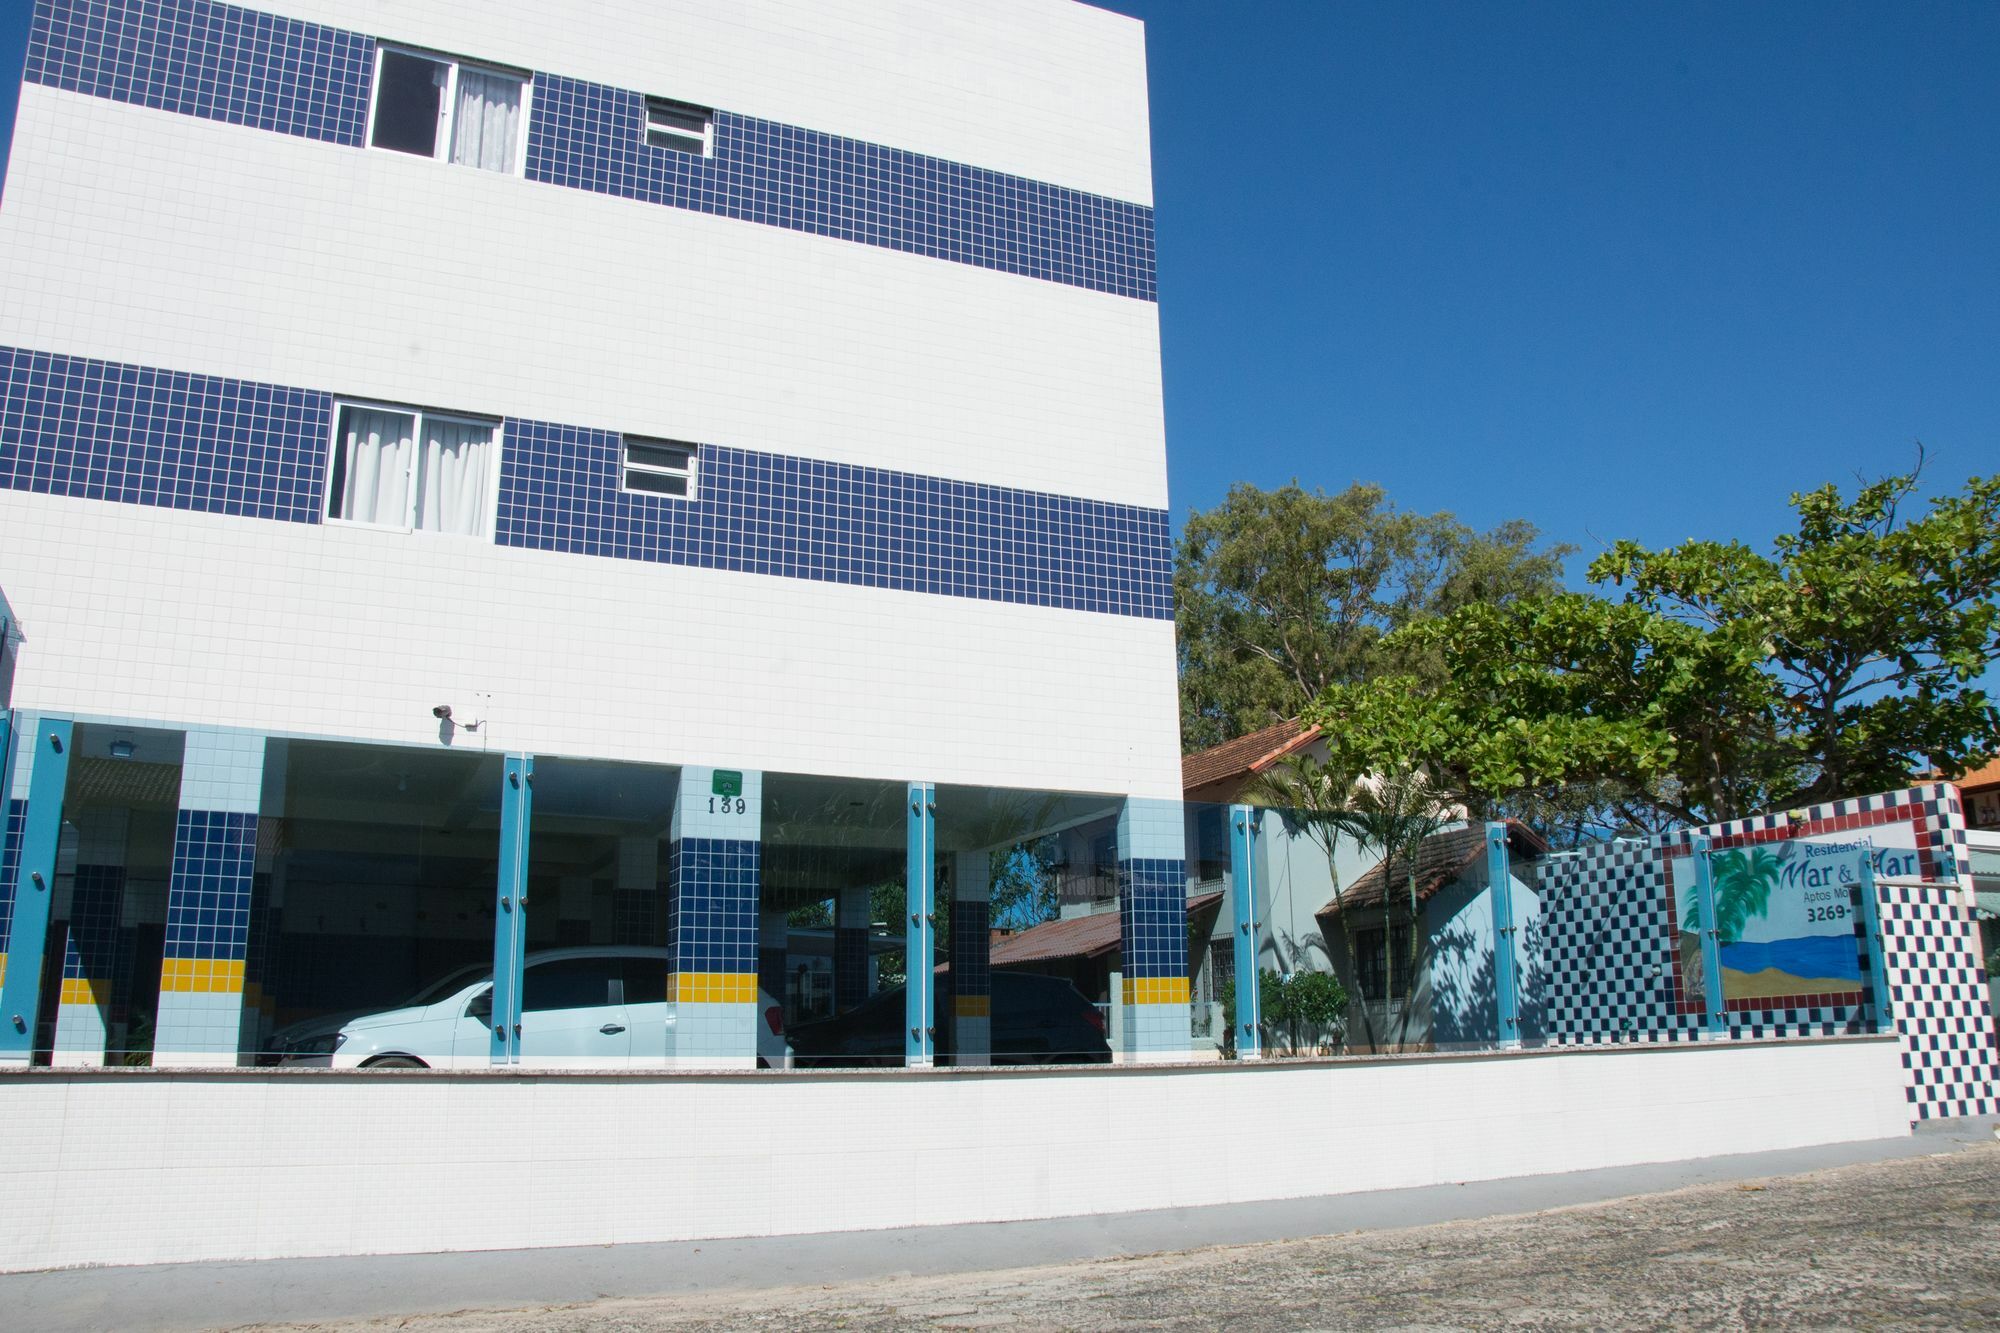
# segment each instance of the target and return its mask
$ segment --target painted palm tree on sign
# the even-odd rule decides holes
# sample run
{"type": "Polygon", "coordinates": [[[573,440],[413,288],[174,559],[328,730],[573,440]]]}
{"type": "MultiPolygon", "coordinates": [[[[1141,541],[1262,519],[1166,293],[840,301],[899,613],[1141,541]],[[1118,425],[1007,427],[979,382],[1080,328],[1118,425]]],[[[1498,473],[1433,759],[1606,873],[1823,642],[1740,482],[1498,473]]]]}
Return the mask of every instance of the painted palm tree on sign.
{"type": "MultiPolygon", "coordinates": [[[[1711,857],[1717,938],[1723,944],[1738,942],[1751,919],[1766,916],[1772,891],[1780,885],[1782,861],[1776,852],[1760,848],[1716,853],[1711,857]]],[[[1699,898],[1693,894],[1684,917],[1683,930],[1697,934],[1703,927],[1699,898]]]]}

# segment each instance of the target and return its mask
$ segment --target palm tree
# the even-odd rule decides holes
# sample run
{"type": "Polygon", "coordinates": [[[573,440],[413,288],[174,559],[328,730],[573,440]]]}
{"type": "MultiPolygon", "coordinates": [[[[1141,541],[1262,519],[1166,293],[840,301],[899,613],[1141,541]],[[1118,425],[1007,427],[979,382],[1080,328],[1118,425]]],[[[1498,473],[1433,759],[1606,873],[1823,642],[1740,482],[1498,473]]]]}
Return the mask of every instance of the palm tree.
{"type": "MultiPolygon", "coordinates": [[[[1416,984],[1416,966],[1420,953],[1416,854],[1425,840],[1460,817],[1455,803],[1420,770],[1411,766],[1362,778],[1340,772],[1303,754],[1287,760],[1258,776],[1244,795],[1252,804],[1277,809],[1289,832],[1306,834],[1327,856],[1337,926],[1346,956],[1354,958],[1335,854],[1339,839],[1344,836],[1383,857],[1385,876],[1393,878],[1396,857],[1400,855],[1406,879],[1410,942],[1398,1045],[1405,1044],[1416,984]]],[[[1364,1030],[1371,1047],[1379,1045],[1366,997],[1360,1005],[1364,1030]]],[[[1385,919],[1390,899],[1385,887],[1385,919]]]]}
{"type": "MultiPolygon", "coordinates": [[[[1423,940],[1420,928],[1418,858],[1422,846],[1430,837],[1464,817],[1456,802],[1421,770],[1413,766],[1403,766],[1355,783],[1345,809],[1332,816],[1334,824],[1366,850],[1373,850],[1383,857],[1385,880],[1393,881],[1400,857],[1406,891],[1409,955],[1406,960],[1405,987],[1398,1022],[1398,1047],[1407,1046],[1423,940]]],[[[1384,887],[1385,924],[1390,918],[1388,883],[1384,887]]]]}
{"type": "MultiPolygon", "coordinates": [[[[1783,860],[1772,850],[1756,848],[1748,851],[1734,850],[1714,854],[1711,859],[1712,886],[1715,905],[1717,940],[1723,944],[1737,942],[1751,919],[1767,915],[1771,891],[1781,885],[1783,860]]],[[[1689,908],[1683,929],[1698,934],[1703,927],[1698,894],[1689,908]]]]}

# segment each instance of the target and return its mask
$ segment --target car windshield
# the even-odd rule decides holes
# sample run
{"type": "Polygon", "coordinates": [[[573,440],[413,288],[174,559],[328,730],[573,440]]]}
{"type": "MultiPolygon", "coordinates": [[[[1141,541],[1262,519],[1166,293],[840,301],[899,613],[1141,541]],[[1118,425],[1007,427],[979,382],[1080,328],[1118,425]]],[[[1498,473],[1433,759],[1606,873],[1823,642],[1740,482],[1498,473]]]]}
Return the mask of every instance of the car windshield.
{"type": "Polygon", "coordinates": [[[422,990],[408,1000],[404,1007],[426,1006],[437,1003],[453,995],[475,981],[490,980],[492,968],[479,963],[458,969],[422,990]]]}

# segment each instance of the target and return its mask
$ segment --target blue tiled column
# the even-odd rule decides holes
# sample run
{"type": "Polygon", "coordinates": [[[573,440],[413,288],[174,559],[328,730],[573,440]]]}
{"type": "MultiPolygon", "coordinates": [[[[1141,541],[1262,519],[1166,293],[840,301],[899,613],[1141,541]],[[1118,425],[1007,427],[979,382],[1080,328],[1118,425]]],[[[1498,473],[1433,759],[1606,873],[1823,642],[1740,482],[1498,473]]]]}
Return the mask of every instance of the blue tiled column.
{"type": "Polygon", "coordinates": [[[51,1063],[67,1066],[96,1066],[104,1063],[108,1032],[108,1012],[116,966],[118,929],[123,902],[129,811],[121,809],[95,809],[74,820],[77,835],[70,881],[69,933],[66,940],[61,988],[51,1063]]]}
{"type": "Polygon", "coordinates": [[[862,1003],[869,995],[869,942],[871,907],[871,889],[864,885],[842,887],[836,898],[833,943],[834,1001],[836,1012],[844,1012],[862,1003]]]}
{"type": "Polygon", "coordinates": [[[1501,1049],[1519,1049],[1521,1042],[1516,941],[1517,932],[1513,917],[1512,872],[1508,849],[1507,826],[1502,822],[1491,822],[1486,825],[1489,897],[1491,906],[1495,979],[1496,1029],[1501,1049]]]}
{"type": "Polygon", "coordinates": [[[1116,827],[1120,903],[1123,1018],[1121,1059],[1137,1062],[1185,1060],[1190,1056],[1191,1028],[1189,1002],[1186,895],[1185,826],[1181,802],[1166,799],[1129,797],[1121,808],[1116,827]]]}
{"type": "Polygon", "coordinates": [[[954,862],[952,902],[950,917],[950,967],[952,979],[953,1065],[988,1065],[991,1061],[992,992],[990,967],[991,915],[990,853],[983,851],[959,853],[954,862]]]}
{"type": "Polygon", "coordinates": [[[0,857],[8,896],[0,905],[0,949],[4,949],[4,973],[0,973],[0,1064],[25,1064],[30,1060],[38,1012],[47,930],[55,877],[73,728],[70,720],[23,712],[16,715],[4,850],[0,857]]]}
{"type": "Polygon", "coordinates": [[[238,1063],[243,1023],[245,964],[247,959],[265,750],[264,736],[224,729],[199,728],[187,731],[169,885],[165,940],[153,1058],[154,1066],[232,1066],[238,1063]]]}
{"type": "Polygon", "coordinates": [[[754,1068],[757,1054],[757,956],[761,886],[762,773],[739,771],[740,785],[717,781],[717,770],[703,765],[683,768],[671,829],[668,998],[673,1010],[667,1040],[668,1064],[683,1068],[754,1068]]]}
{"type": "Polygon", "coordinates": [[[1254,807],[1239,805],[1230,807],[1228,814],[1234,949],[1235,1028],[1233,1036],[1239,1060],[1258,1060],[1262,1056],[1258,943],[1260,886],[1258,872],[1261,811],[1254,807]]]}
{"type": "Polygon", "coordinates": [[[935,848],[935,786],[917,781],[908,785],[906,840],[906,948],[905,1063],[907,1068],[931,1068],[935,1062],[935,848]]]}

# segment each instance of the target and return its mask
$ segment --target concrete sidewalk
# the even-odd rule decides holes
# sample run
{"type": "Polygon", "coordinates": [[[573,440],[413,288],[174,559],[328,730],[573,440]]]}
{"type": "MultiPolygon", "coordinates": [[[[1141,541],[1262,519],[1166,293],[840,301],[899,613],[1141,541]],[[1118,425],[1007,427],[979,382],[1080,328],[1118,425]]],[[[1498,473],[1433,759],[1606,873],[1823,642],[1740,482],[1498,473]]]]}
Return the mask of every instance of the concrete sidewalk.
{"type": "Polygon", "coordinates": [[[178,1330],[566,1305],[609,1298],[637,1299],[975,1272],[1509,1215],[1713,1183],[1953,1152],[1993,1138],[1992,1121],[1958,1121],[1932,1126],[1912,1137],[1510,1180],[1295,1200],[999,1224],[629,1246],[87,1269],[0,1275],[0,1304],[12,1326],[42,1330],[107,1329],[178,1330]]]}

